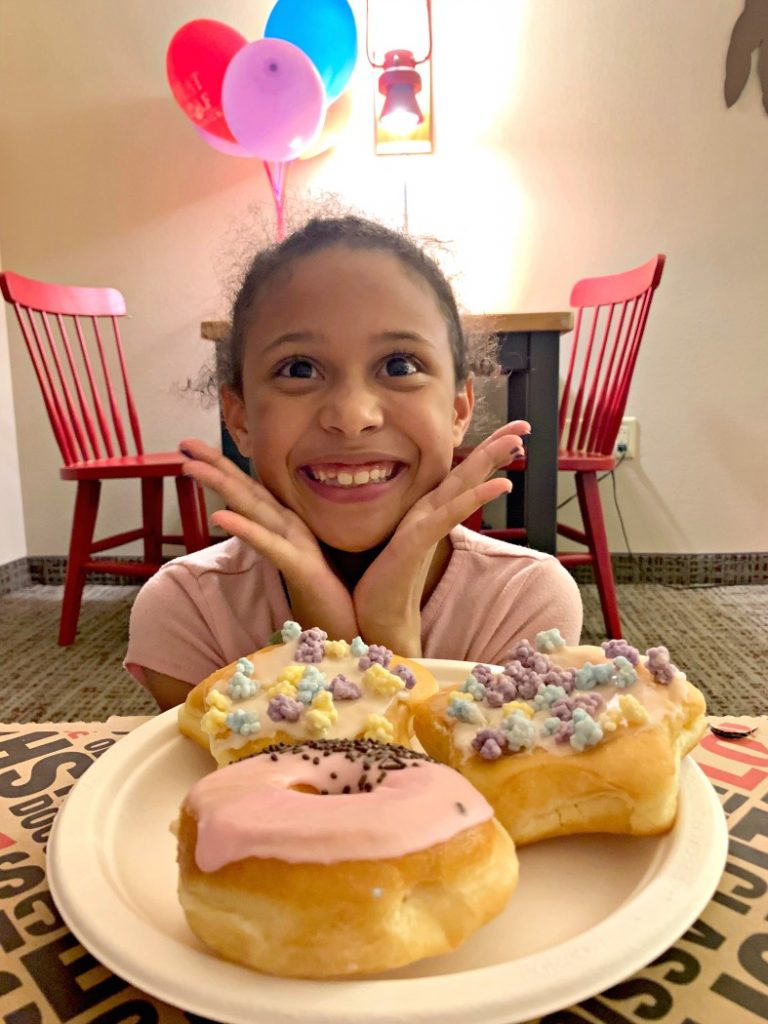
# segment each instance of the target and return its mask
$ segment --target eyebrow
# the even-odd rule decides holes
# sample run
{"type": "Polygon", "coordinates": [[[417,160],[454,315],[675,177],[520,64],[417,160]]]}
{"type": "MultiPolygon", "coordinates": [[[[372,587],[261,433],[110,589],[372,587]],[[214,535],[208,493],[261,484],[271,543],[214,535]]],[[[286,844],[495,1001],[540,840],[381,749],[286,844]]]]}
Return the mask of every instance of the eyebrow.
{"type": "MultiPolygon", "coordinates": [[[[264,355],[283,344],[302,344],[310,342],[322,342],[326,340],[326,334],[307,330],[287,332],[280,335],[267,344],[263,350],[264,355]]],[[[433,342],[417,332],[408,330],[391,330],[380,332],[370,337],[373,342],[405,342],[422,346],[431,346],[433,342]]]]}

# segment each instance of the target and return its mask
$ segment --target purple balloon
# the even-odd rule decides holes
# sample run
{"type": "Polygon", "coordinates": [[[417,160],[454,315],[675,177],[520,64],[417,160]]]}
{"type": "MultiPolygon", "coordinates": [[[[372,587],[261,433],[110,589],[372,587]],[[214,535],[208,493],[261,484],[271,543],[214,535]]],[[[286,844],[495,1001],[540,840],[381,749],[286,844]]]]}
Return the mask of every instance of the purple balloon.
{"type": "Polygon", "coordinates": [[[265,38],[253,42],[241,48],[230,61],[224,76],[222,91],[222,106],[227,124],[234,137],[244,148],[265,161],[283,162],[298,158],[321,130],[325,113],[325,89],[319,73],[307,55],[293,44],[281,39],[265,38]]]}
{"type": "Polygon", "coordinates": [[[238,157],[243,157],[253,158],[257,155],[247,150],[237,142],[232,142],[194,125],[194,129],[199,136],[214,149],[225,154],[238,157]]]}

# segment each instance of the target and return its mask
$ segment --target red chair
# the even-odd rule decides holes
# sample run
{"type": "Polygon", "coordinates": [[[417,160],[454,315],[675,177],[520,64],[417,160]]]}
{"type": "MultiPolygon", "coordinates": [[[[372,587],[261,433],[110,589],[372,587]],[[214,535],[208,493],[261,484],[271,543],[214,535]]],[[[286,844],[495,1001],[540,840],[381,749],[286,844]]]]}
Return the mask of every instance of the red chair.
{"type": "Polygon", "coordinates": [[[178,452],[144,453],[136,407],[130,389],[117,320],[127,312],[123,296],[115,289],[75,287],[47,284],[9,272],[0,273],[0,291],[15,310],[63,461],[61,479],[78,481],[59,631],[59,644],[66,646],[74,642],[86,575],[94,571],[148,578],[161,567],[163,543],[183,543],[189,553],[209,543],[203,492],[180,471],[184,460],[178,452]],[[94,537],[102,480],[137,478],[141,481],[142,527],[94,541],[94,537]],[[175,478],[183,537],[162,534],[163,478],[175,478]],[[93,559],[93,555],[140,539],[144,542],[144,560],[93,559]],[[123,427],[126,414],[129,430],[123,427]]]}
{"type": "MultiPolygon", "coordinates": [[[[559,436],[558,471],[574,473],[583,531],[558,523],[558,534],[588,547],[586,552],[559,552],[557,557],[566,566],[592,563],[608,637],[621,638],[622,632],[597,476],[615,468],[618,460],[614,450],[653,296],[662,275],[666,256],[657,255],[645,264],[628,272],[580,280],[573,288],[570,301],[576,312],[570,359],[559,408],[559,436]]],[[[465,525],[482,533],[506,540],[525,538],[525,528],[493,529],[482,528],[482,508],[466,521],[465,525]]],[[[505,468],[510,472],[525,471],[527,462],[523,458],[505,468]]],[[[464,448],[456,452],[459,461],[472,449],[464,448]]]]}

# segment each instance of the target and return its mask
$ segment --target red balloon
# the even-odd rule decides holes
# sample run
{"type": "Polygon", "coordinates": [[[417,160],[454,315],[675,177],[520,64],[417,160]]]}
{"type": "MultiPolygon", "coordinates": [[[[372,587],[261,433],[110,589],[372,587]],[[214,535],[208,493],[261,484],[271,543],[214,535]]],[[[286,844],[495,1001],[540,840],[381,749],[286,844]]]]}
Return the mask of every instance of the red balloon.
{"type": "Polygon", "coordinates": [[[182,26],[174,35],[167,50],[166,63],[167,76],[171,90],[180,107],[198,128],[228,141],[236,141],[228,127],[222,110],[221,96],[224,74],[231,59],[246,43],[246,38],[226,24],[210,19],[197,19],[182,26]]]}

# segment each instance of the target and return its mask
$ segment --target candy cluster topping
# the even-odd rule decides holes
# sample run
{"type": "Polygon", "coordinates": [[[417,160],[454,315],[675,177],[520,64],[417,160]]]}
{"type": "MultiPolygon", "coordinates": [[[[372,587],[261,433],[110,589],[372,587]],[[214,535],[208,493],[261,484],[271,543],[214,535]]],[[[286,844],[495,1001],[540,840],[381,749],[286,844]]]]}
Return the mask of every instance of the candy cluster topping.
{"type": "MultiPolygon", "coordinates": [[[[445,712],[446,720],[476,727],[470,743],[471,749],[488,761],[527,750],[548,741],[568,745],[574,750],[583,751],[598,744],[606,734],[646,723],[649,719],[647,710],[637,698],[626,691],[636,684],[641,661],[639,651],[622,639],[607,641],[601,646],[607,661],[596,664],[586,663],[579,669],[562,668],[548,658],[566,646],[557,629],[537,634],[534,646],[524,639],[513,648],[500,671],[495,672],[486,665],[476,665],[460,688],[451,694],[445,712]],[[614,698],[606,699],[607,687],[613,687],[614,698]]],[[[645,665],[653,680],[665,686],[678,674],[665,647],[648,649],[645,665]]]]}
{"type": "MultiPolygon", "coordinates": [[[[382,645],[368,645],[358,636],[350,643],[344,640],[329,640],[326,632],[318,627],[304,630],[297,622],[287,621],[278,633],[284,643],[295,643],[294,662],[285,666],[269,681],[254,677],[254,663],[247,658],[240,658],[222,689],[212,688],[206,696],[206,710],[201,725],[206,734],[223,737],[229,732],[251,737],[262,730],[262,721],[267,732],[271,723],[299,723],[312,737],[325,738],[340,715],[336,703],[358,701],[365,697],[381,702],[391,698],[408,699],[408,691],[417,683],[413,673],[405,664],[391,667],[392,651],[382,645]],[[328,664],[345,658],[357,663],[351,669],[340,664],[335,672],[328,664]],[[237,706],[258,697],[257,708],[237,706]],[[354,676],[356,667],[360,677],[349,678],[345,671],[354,676]]],[[[370,713],[365,717],[361,731],[363,736],[379,742],[387,742],[394,737],[394,726],[383,714],[370,713]]]]}
{"type": "Polygon", "coordinates": [[[272,744],[251,757],[268,757],[276,763],[285,757],[294,758],[298,756],[316,766],[322,766],[323,760],[333,754],[343,754],[346,760],[359,766],[360,774],[355,784],[341,785],[337,772],[330,770],[319,791],[321,795],[360,793],[371,792],[384,781],[388,773],[418,767],[423,762],[434,761],[425,754],[397,745],[366,740],[331,739],[327,740],[312,740],[296,745],[272,744]]]}

